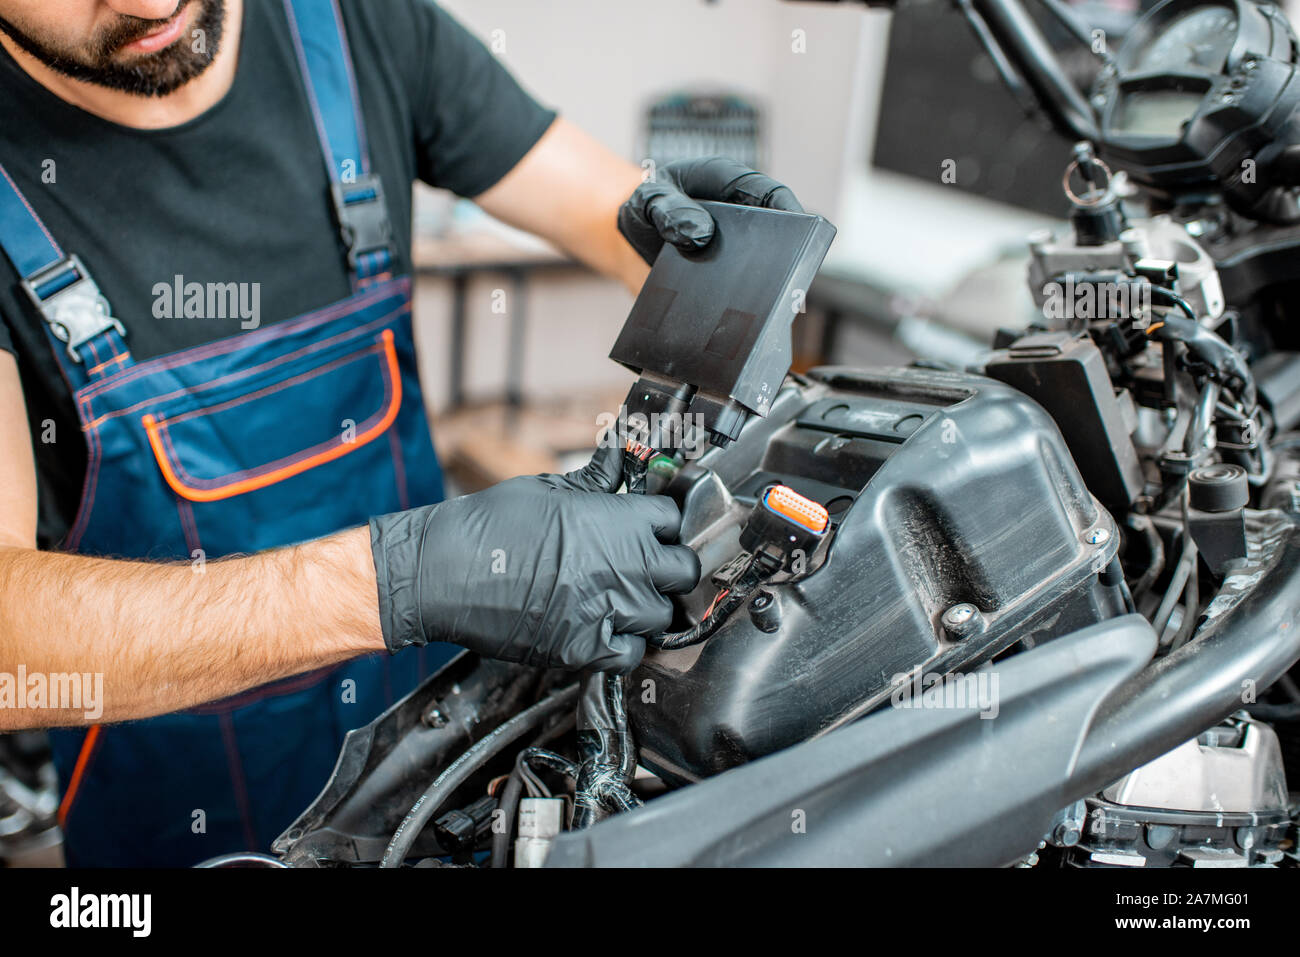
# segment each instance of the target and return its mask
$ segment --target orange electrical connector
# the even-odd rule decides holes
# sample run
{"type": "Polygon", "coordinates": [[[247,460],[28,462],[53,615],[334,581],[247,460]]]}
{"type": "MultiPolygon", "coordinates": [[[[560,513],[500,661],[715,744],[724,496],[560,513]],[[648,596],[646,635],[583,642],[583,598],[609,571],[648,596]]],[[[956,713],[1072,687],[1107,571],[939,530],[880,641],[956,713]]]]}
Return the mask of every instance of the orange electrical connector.
{"type": "Polygon", "coordinates": [[[818,535],[824,532],[829,522],[829,514],[826,508],[819,503],[799,494],[788,486],[778,485],[767,490],[763,503],[774,512],[818,535]]]}

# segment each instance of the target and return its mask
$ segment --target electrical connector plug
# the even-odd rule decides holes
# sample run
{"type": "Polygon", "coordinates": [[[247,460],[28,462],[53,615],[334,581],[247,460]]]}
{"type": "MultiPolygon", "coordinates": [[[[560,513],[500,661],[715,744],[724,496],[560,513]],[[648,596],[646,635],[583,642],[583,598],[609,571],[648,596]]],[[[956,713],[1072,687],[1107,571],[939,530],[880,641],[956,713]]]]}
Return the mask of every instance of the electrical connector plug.
{"type": "Polygon", "coordinates": [[[740,535],[740,544],[746,552],[765,555],[785,569],[799,556],[806,558],[814,553],[827,534],[830,524],[828,511],[824,506],[784,485],[775,485],[764,490],[740,535]]]}

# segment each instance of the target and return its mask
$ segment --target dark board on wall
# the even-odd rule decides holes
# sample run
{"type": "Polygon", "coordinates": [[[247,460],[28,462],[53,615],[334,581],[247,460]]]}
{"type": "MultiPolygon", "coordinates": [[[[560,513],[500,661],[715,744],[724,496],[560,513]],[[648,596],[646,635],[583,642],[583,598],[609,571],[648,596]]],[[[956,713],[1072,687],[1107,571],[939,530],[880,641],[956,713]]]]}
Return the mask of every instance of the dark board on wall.
{"type": "MultiPolygon", "coordinates": [[[[1072,146],[1037,116],[1031,117],[1006,87],[953,0],[901,0],[893,15],[874,157],[875,165],[939,184],[946,161],[953,161],[956,188],[1052,215],[1064,215],[1067,206],[1059,184],[1072,146]]],[[[1086,78],[1098,62],[1058,25],[1040,16],[1032,0],[1026,2],[1049,39],[1080,79],[1086,78]]],[[[1119,42],[1113,27],[1106,32],[1113,46],[1119,42]]]]}

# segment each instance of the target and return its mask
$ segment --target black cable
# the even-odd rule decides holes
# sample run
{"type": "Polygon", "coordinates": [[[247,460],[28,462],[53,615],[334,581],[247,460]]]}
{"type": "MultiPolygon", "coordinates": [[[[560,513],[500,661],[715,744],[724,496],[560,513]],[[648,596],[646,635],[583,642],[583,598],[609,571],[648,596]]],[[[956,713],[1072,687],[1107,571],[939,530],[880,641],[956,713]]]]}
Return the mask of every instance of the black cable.
{"type": "Polygon", "coordinates": [[[630,452],[624,452],[624,467],[623,474],[624,482],[628,494],[645,494],[648,469],[648,463],[642,460],[630,452]]]}
{"type": "Polygon", "coordinates": [[[518,766],[530,798],[550,797],[549,790],[529,765],[525,762],[520,762],[518,766]]]}
{"type": "Polygon", "coordinates": [[[1151,557],[1147,567],[1131,588],[1131,592],[1135,599],[1141,599],[1159,576],[1165,567],[1165,553],[1162,539],[1149,517],[1130,513],[1126,520],[1127,526],[1142,536],[1151,557]]]}
{"type": "MultiPolygon", "coordinates": [[[[583,681],[578,704],[578,751],[580,759],[575,787],[573,829],[590,827],[604,810],[622,810],[639,803],[631,792],[629,784],[636,762],[636,750],[626,710],[624,682],[622,675],[607,672],[588,675],[583,681]]],[[[654,450],[630,438],[623,455],[623,483],[628,494],[645,494],[649,459],[654,450]]]]}
{"type": "Polygon", "coordinates": [[[683,632],[647,637],[647,644],[660,650],[674,650],[695,645],[711,637],[728,618],[748,601],[763,582],[781,567],[766,556],[757,553],[752,556],[749,565],[725,594],[715,602],[703,619],[691,628],[683,632]]]}
{"type": "Polygon", "coordinates": [[[1253,717],[1268,721],[1300,721],[1300,690],[1289,674],[1283,674],[1272,687],[1286,695],[1289,701],[1279,703],[1257,702],[1246,705],[1246,709],[1253,717]]]}
{"type": "Polygon", "coordinates": [[[541,749],[539,745],[550,741],[569,730],[574,722],[573,715],[538,736],[533,745],[525,749],[517,756],[515,766],[502,788],[498,801],[498,810],[502,811],[504,825],[501,829],[493,831],[490,862],[492,868],[506,868],[508,853],[523,789],[522,769],[525,764],[535,760],[576,780],[578,771],[577,764],[552,752],[541,749]]]}
{"type": "Polygon", "coordinates": [[[1162,340],[1182,342],[1193,355],[1227,379],[1235,379],[1241,383],[1236,393],[1248,412],[1252,412],[1256,403],[1256,391],[1252,373],[1239,352],[1218,335],[1198,322],[1194,311],[1188,302],[1168,288],[1152,285],[1152,293],[1183,311],[1189,318],[1183,319],[1168,317],[1151,326],[1150,332],[1162,340]]]}
{"type": "Polygon", "coordinates": [[[415,803],[396,830],[379,864],[383,868],[400,867],[426,824],[452,794],[486,763],[556,711],[573,704],[578,695],[579,685],[572,685],[546,697],[498,727],[468,748],[439,775],[415,803]]]}
{"type": "Polygon", "coordinates": [[[1121,575],[1118,585],[1126,613],[1136,613],[1137,609],[1133,595],[1127,583],[1121,575]]]}
{"type": "Polygon", "coordinates": [[[521,753],[520,760],[526,768],[536,763],[540,765],[565,776],[576,779],[579,768],[577,763],[561,755],[539,747],[530,747],[521,753]]]}
{"type": "Polygon", "coordinates": [[[506,861],[513,832],[514,823],[524,787],[518,762],[502,787],[497,809],[503,814],[503,825],[500,830],[494,830],[492,838],[490,864],[492,868],[506,868],[506,861]]]}
{"type": "Polygon", "coordinates": [[[607,804],[612,806],[612,810],[617,813],[631,811],[643,806],[643,802],[626,786],[613,788],[606,792],[605,797],[607,804]]]}
{"type": "Polygon", "coordinates": [[[1041,0],[1042,4],[1053,17],[1085,47],[1105,64],[1110,64],[1115,60],[1104,44],[1102,51],[1097,51],[1093,44],[1093,39],[1086,26],[1073,11],[1058,0],[1041,0]]]}
{"type": "Polygon", "coordinates": [[[1218,383],[1209,380],[1198,398],[1184,437],[1183,452],[1190,457],[1194,457],[1209,449],[1210,436],[1215,424],[1214,411],[1221,391],[1218,383]]]}
{"type": "Polygon", "coordinates": [[[738,584],[729,591],[703,619],[691,628],[683,632],[647,637],[647,644],[660,650],[675,650],[691,646],[707,640],[730,616],[750,598],[757,587],[758,583],[742,586],[738,584]]]}
{"type": "Polygon", "coordinates": [[[626,694],[623,676],[607,672],[586,676],[579,701],[578,752],[580,757],[572,828],[576,830],[588,828],[605,813],[623,811],[640,805],[640,800],[631,792],[630,783],[636,767],[636,750],[626,710],[626,694]]]}
{"type": "MultiPolygon", "coordinates": [[[[491,867],[506,867],[506,857],[510,850],[510,840],[515,830],[515,816],[519,811],[519,801],[524,791],[524,779],[519,770],[519,758],[515,758],[515,763],[497,798],[497,808],[504,816],[505,827],[491,835],[491,867]]],[[[525,751],[547,744],[572,729],[575,715],[569,714],[538,735],[525,751]]]]}
{"type": "Polygon", "coordinates": [[[1180,309],[1191,321],[1196,322],[1198,317],[1188,301],[1168,287],[1152,284],[1151,289],[1153,296],[1163,300],[1165,304],[1172,305],[1180,309]]]}
{"type": "Polygon", "coordinates": [[[1191,636],[1198,620],[1199,596],[1199,579],[1198,562],[1194,560],[1191,565],[1185,590],[1185,613],[1178,630],[1170,644],[1170,653],[1177,651],[1191,636]]]}
{"type": "Polygon", "coordinates": [[[1276,687],[1280,687],[1291,701],[1300,703],[1300,689],[1289,674],[1285,674],[1280,677],[1276,683],[1276,687]]]}
{"type": "Polygon", "coordinates": [[[1036,117],[1042,110],[1042,106],[1030,91],[1003,49],[994,36],[982,15],[975,9],[971,0],[956,0],[957,5],[974,33],[976,38],[998,73],[1003,84],[1020,106],[1027,116],[1036,117]]]}
{"type": "Polygon", "coordinates": [[[1255,718],[1268,721],[1295,721],[1300,720],[1300,703],[1294,702],[1283,704],[1257,703],[1245,705],[1246,710],[1255,718]]]}
{"type": "Polygon", "coordinates": [[[1197,549],[1191,536],[1184,531],[1184,542],[1180,557],[1173,571],[1162,602],[1151,620],[1158,637],[1162,638],[1177,602],[1184,592],[1193,567],[1197,559],[1197,549]]]}

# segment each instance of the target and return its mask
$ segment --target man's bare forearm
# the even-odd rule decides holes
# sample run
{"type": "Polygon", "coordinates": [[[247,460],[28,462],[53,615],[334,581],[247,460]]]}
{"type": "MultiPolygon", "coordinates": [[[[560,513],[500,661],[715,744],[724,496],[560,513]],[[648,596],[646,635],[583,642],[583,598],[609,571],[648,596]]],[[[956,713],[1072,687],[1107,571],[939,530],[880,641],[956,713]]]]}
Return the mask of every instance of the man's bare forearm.
{"type": "Polygon", "coordinates": [[[474,200],[492,215],[523,230],[542,236],[599,272],[622,281],[632,292],[638,292],[650,269],[618,231],[618,209],[644,179],[641,168],[621,158],[561,116],[508,175],[474,200]]]}
{"type": "Polygon", "coordinates": [[[265,683],[384,648],[378,617],[376,585],[367,529],[359,528],[300,546],[199,564],[157,564],[102,559],[0,546],[0,731],[31,727],[89,723],[84,708],[60,709],[3,694],[6,675],[13,692],[19,670],[39,681],[61,674],[103,674],[102,722],[152,716],[219,699],[265,683]]]}

